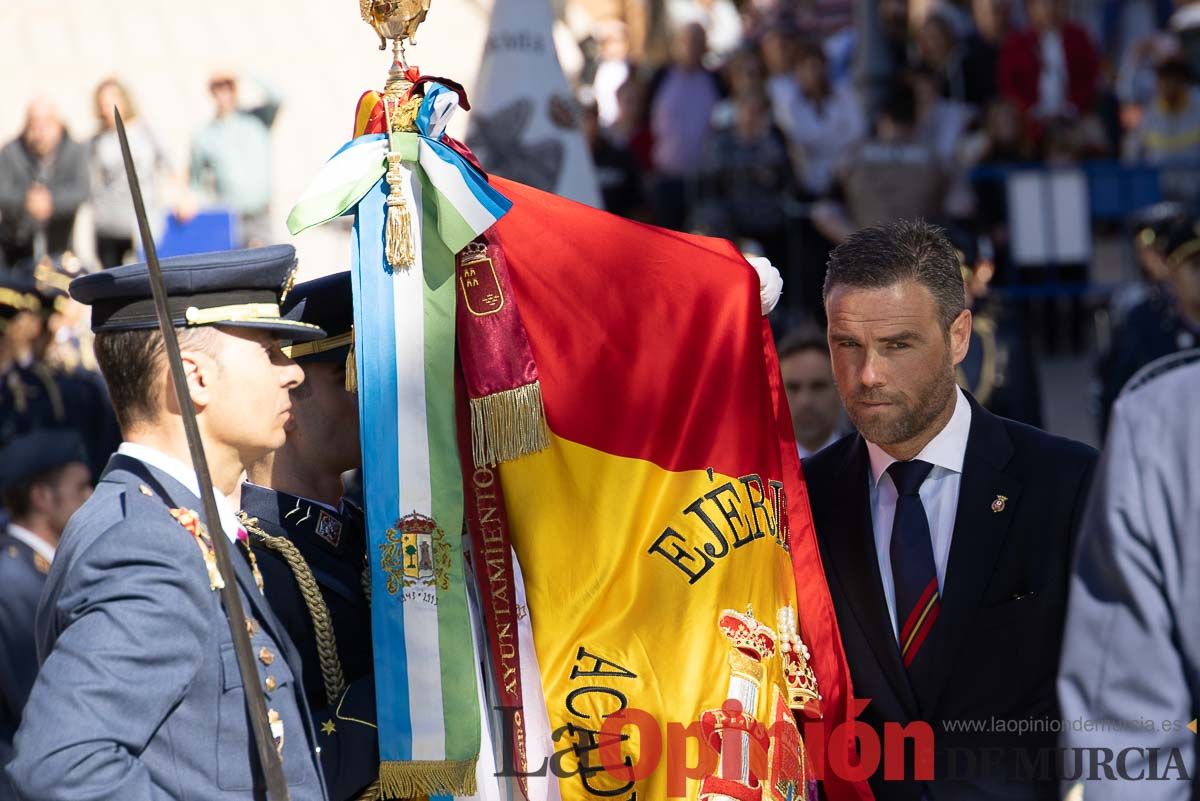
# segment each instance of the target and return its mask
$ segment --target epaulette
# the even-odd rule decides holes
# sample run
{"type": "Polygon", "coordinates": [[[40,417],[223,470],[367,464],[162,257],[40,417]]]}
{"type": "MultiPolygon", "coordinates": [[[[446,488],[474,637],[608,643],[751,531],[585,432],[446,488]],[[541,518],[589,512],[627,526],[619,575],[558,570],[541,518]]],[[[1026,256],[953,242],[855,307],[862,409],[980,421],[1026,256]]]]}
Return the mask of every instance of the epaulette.
{"type": "Polygon", "coordinates": [[[1157,378],[1174,370],[1200,361],[1200,347],[1170,354],[1151,362],[1139,370],[1126,384],[1120,394],[1123,395],[1136,390],[1142,386],[1157,378]]]}
{"type": "Polygon", "coordinates": [[[34,567],[40,574],[45,575],[49,573],[51,562],[41,554],[27,547],[23,547],[16,544],[9,544],[0,551],[2,558],[26,562],[34,567]]]}

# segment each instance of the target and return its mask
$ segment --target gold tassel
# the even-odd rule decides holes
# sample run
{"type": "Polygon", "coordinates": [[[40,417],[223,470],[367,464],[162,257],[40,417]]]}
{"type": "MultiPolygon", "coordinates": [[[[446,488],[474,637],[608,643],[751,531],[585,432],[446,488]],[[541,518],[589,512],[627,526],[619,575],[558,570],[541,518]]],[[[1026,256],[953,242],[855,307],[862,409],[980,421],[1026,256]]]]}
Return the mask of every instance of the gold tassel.
{"type": "Polygon", "coordinates": [[[401,165],[402,157],[400,153],[391,150],[387,154],[388,168],[385,176],[390,189],[386,202],[388,207],[385,230],[385,251],[388,264],[394,269],[406,270],[412,268],[416,263],[415,244],[412,229],[413,217],[402,188],[407,178],[401,165]]]}
{"type": "Polygon", "coordinates": [[[346,391],[356,393],[358,388],[355,347],[353,339],[350,344],[345,366],[345,379],[344,386],[346,391]]]}
{"type": "Polygon", "coordinates": [[[380,764],[379,797],[383,799],[410,799],[423,795],[440,795],[471,796],[477,792],[475,771],[476,758],[453,761],[387,761],[380,764]]]}
{"type": "Polygon", "coordinates": [[[470,400],[473,459],[476,467],[491,466],[542,450],[549,446],[549,442],[540,383],[535,381],[526,385],[470,400]]]}

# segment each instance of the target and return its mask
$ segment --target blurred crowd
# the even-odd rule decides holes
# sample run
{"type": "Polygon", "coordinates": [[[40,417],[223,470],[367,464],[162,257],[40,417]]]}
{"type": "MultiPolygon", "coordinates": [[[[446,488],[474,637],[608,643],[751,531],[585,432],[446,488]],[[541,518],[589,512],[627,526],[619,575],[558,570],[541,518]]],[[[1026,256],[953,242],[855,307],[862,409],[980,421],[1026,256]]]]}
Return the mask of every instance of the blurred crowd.
{"type": "Polygon", "coordinates": [[[98,267],[112,267],[136,256],[137,228],[116,129],[118,110],[127,131],[132,156],[150,218],[157,224],[168,218],[181,223],[191,222],[203,209],[214,209],[229,217],[231,245],[265,244],[275,239],[269,208],[272,187],[270,130],[281,102],[272,86],[256,79],[259,101],[250,107],[239,104],[239,79],[232,73],[220,72],[210,77],[209,88],[213,103],[213,116],[194,133],[187,168],[172,164],[163,145],[121,81],[113,77],[102,80],[93,91],[97,130],[85,142],[70,135],[59,110],[50,96],[34,98],[28,105],[22,132],[0,150],[0,268],[30,273],[45,258],[55,260],[73,249],[76,218],[85,203],[91,207],[98,267]]]}
{"type": "Polygon", "coordinates": [[[1200,184],[1200,97],[1195,86],[1199,5],[1148,0],[955,0],[854,2],[850,0],[675,0],[668,4],[669,57],[655,60],[650,39],[634,15],[599,24],[584,45],[589,58],[580,78],[586,128],[608,210],[660,225],[723,236],[770,258],[783,272],[788,291],[775,321],[780,332],[808,323],[823,324],[821,291],[828,252],[856,229],[901,218],[923,217],[945,226],[964,255],[963,269],[976,310],[978,340],[960,378],[999,413],[1040,426],[1043,415],[1033,351],[1066,346],[1083,353],[1096,341],[1102,352],[1091,397],[1099,431],[1123,382],[1153,357],[1197,344],[1200,324],[1193,265],[1164,253],[1148,269],[1145,243],[1158,231],[1161,250],[1172,222],[1188,226],[1200,184]],[[1133,286],[1099,286],[1088,261],[1073,256],[1048,265],[1014,258],[1007,175],[1030,169],[1060,170],[1097,164],[1152,171],[1156,204],[1098,232],[1117,239],[1143,272],[1133,286]]]}
{"type": "Polygon", "coordinates": [[[223,72],[210,77],[213,117],[194,133],[187,169],[173,165],[160,141],[121,82],[113,77],[100,82],[94,91],[96,130],[89,140],[79,141],[68,132],[59,110],[49,97],[36,98],[28,104],[22,132],[0,150],[0,448],[30,432],[65,429],[77,434],[92,475],[97,477],[121,438],[106,388],[95,366],[87,308],[72,300],[66,288],[80,274],[138,260],[140,244],[117,131],[117,110],[124,123],[147,209],[156,228],[211,217],[207,236],[224,229],[225,247],[264,244],[275,239],[269,205],[272,188],[270,127],[281,102],[269,85],[256,86],[261,102],[248,107],[239,104],[238,78],[223,72]],[[96,264],[88,264],[78,256],[76,218],[86,203],[90,207],[96,264]]]}
{"type": "MultiPolygon", "coordinates": [[[[1122,384],[1152,358],[1200,343],[1200,283],[1193,260],[1167,248],[1188,238],[1200,184],[1200,4],[1163,0],[670,0],[660,6],[629,0],[572,0],[589,12],[579,47],[585,58],[576,79],[583,123],[607,210],[636,220],[730,238],[746,252],[765,255],[781,270],[787,291],[772,320],[779,335],[824,325],[822,289],[828,251],[859,227],[918,216],[945,226],[959,251],[976,318],[975,342],[959,377],[991,410],[1038,426],[1045,422],[1036,354],[1066,348],[1098,356],[1090,398],[1097,435],[1122,384]],[[1128,266],[1121,282],[1095,280],[1091,254],[1045,265],[1014,256],[1015,224],[1006,176],[1021,170],[1081,169],[1097,164],[1154,171],[1154,204],[1085,232],[1117,241],[1128,266]]],[[[186,164],[175,163],[119,78],[106,78],[95,87],[95,131],[69,133],[52,99],[30,101],[22,131],[0,150],[0,273],[11,284],[51,293],[38,336],[20,332],[7,363],[29,364],[42,349],[51,364],[87,367],[86,328],[62,291],[74,274],[134,260],[139,242],[117,136],[114,108],[122,114],[151,219],[169,228],[203,221],[207,250],[216,238],[230,247],[279,241],[279,209],[272,210],[271,131],[282,97],[267,81],[223,72],[210,76],[211,117],[194,131],[186,164]],[[82,230],[97,264],[75,258],[82,230]],[[75,216],[89,206],[91,225],[80,228],[75,216]]]]}

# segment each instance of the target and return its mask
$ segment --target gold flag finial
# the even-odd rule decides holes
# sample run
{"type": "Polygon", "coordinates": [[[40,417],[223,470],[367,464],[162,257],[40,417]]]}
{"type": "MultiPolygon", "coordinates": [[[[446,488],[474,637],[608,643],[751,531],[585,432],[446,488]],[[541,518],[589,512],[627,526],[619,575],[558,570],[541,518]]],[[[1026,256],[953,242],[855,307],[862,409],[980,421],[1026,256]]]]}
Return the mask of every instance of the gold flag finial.
{"type": "Polygon", "coordinates": [[[386,49],[387,40],[393,40],[394,45],[402,52],[405,41],[415,44],[415,34],[418,27],[425,19],[430,7],[430,0],[359,0],[360,13],[364,21],[371,25],[380,38],[380,50],[386,49]]]}

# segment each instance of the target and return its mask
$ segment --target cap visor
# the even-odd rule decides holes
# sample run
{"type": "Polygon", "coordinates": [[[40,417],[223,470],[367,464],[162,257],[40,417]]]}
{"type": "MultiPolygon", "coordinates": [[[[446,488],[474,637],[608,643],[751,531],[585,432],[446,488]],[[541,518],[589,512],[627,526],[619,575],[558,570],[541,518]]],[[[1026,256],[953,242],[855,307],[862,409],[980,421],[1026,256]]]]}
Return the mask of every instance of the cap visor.
{"type": "Polygon", "coordinates": [[[239,328],[248,328],[268,331],[276,334],[282,339],[294,342],[305,342],[325,338],[327,335],[323,329],[313,325],[284,318],[272,318],[274,319],[229,321],[228,323],[216,322],[212,324],[220,327],[239,328]]]}

